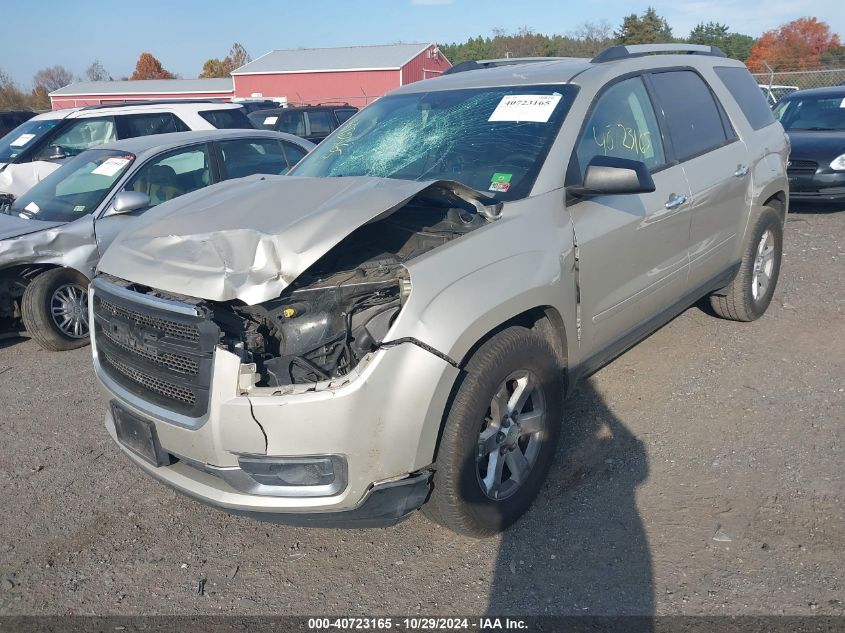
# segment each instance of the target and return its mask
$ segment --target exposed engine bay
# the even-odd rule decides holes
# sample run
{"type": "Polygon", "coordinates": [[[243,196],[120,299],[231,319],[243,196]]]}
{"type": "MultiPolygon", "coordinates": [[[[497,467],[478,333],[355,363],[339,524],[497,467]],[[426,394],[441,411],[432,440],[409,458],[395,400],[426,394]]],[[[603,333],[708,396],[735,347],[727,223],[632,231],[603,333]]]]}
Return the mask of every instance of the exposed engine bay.
{"type": "Polygon", "coordinates": [[[411,281],[403,264],[451,240],[485,225],[488,221],[474,205],[455,196],[436,195],[428,198],[421,194],[389,216],[358,228],[317,261],[276,299],[252,307],[237,301],[205,305],[213,310],[213,318],[224,331],[224,344],[245,363],[255,363],[260,378],[257,386],[269,387],[311,383],[343,376],[356,366],[364,356],[378,349],[411,291],[411,281]]]}

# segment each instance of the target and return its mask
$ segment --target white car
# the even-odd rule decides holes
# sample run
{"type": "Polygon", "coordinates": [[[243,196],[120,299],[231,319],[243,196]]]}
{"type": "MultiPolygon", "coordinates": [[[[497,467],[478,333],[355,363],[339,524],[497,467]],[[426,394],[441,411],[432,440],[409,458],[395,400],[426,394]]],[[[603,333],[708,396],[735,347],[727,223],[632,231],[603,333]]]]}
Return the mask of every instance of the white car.
{"type": "Polygon", "coordinates": [[[200,130],[243,128],[254,129],[240,105],[205,101],[165,101],[125,104],[89,106],[52,111],[36,116],[17,127],[0,139],[0,198],[16,198],[54,171],[67,159],[89,149],[112,141],[155,134],[200,130]]]}

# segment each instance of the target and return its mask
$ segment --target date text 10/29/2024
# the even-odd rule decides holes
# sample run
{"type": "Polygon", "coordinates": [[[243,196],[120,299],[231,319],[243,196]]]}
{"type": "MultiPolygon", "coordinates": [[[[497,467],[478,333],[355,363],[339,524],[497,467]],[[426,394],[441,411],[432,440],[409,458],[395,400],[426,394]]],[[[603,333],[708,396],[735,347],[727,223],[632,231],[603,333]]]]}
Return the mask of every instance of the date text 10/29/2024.
{"type": "Polygon", "coordinates": [[[307,625],[309,630],[318,631],[322,630],[345,631],[391,630],[426,631],[446,631],[473,630],[480,631],[513,630],[528,630],[528,625],[526,621],[518,618],[503,618],[491,617],[469,618],[427,617],[403,617],[399,618],[383,617],[353,617],[341,618],[308,618],[307,625]]]}

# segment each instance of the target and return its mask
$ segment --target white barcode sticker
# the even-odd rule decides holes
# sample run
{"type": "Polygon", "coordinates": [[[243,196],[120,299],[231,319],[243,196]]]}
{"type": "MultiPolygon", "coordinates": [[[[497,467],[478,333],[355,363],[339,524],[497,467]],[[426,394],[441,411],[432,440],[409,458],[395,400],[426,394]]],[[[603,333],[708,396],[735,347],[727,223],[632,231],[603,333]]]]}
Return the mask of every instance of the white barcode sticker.
{"type": "Polygon", "coordinates": [[[561,95],[510,95],[503,97],[487,121],[494,122],[536,122],[547,123],[561,98],[561,95]]]}
{"type": "Polygon", "coordinates": [[[264,119],[263,125],[273,125],[277,122],[278,118],[278,116],[269,116],[264,119]]]}
{"type": "Polygon", "coordinates": [[[20,147],[24,146],[30,142],[31,140],[35,138],[36,134],[22,134],[10,143],[10,146],[15,147],[20,147]]]}
{"type": "Polygon", "coordinates": [[[118,173],[122,169],[130,162],[129,159],[114,157],[113,158],[109,158],[91,172],[93,174],[101,175],[111,177],[118,173]]]}

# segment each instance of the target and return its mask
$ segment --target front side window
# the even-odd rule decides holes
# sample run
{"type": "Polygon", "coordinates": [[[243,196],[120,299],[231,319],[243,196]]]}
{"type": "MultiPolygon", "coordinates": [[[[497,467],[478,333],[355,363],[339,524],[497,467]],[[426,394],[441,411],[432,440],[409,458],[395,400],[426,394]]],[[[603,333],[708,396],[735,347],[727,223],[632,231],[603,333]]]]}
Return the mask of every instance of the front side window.
{"type": "Polygon", "coordinates": [[[39,141],[52,131],[57,125],[61,123],[63,119],[43,119],[39,120],[28,120],[9,132],[0,139],[0,162],[7,163],[13,162],[29,149],[35,147],[39,141]]]}
{"type": "Polygon", "coordinates": [[[227,179],[244,177],[255,174],[265,174],[280,175],[288,172],[289,166],[279,141],[268,139],[236,139],[238,140],[221,141],[219,145],[227,179]]]}
{"type": "Polygon", "coordinates": [[[48,147],[42,152],[45,158],[59,149],[65,156],[74,156],[88,149],[117,139],[115,121],[111,116],[102,118],[90,118],[74,120],[62,131],[48,141],[48,147]]]}
{"type": "Polygon", "coordinates": [[[659,103],[663,110],[677,159],[683,161],[726,144],[728,137],[724,127],[725,123],[712,93],[701,77],[693,71],[670,71],[653,74],[651,78],[659,103]]]}
{"type": "Polygon", "coordinates": [[[337,119],[339,124],[342,124],[357,113],[357,109],[348,108],[350,109],[339,109],[335,110],[335,115],[337,119]]]}
{"type": "Polygon", "coordinates": [[[328,135],[332,129],[331,115],[329,111],[324,110],[308,111],[308,116],[311,135],[328,135]]]}
{"type": "Polygon", "coordinates": [[[198,114],[217,129],[256,129],[244,112],[243,108],[231,108],[215,110],[202,111],[198,114]]]}
{"type": "Polygon", "coordinates": [[[349,120],[298,164],[291,173],[300,176],[321,177],[344,176],[369,176],[410,180],[455,180],[474,189],[491,192],[497,199],[509,200],[527,196],[578,90],[572,85],[533,85],[527,86],[463,89],[413,93],[382,97],[349,120]]]}
{"type": "Polygon", "coordinates": [[[306,132],[304,113],[300,111],[288,111],[280,114],[278,120],[274,129],[278,131],[300,136],[304,136],[306,132]]]}
{"type": "Polygon", "coordinates": [[[279,118],[279,114],[271,111],[258,111],[249,114],[248,117],[255,128],[260,129],[274,130],[276,128],[279,118]]]}
{"type": "Polygon", "coordinates": [[[808,95],[801,97],[792,97],[782,100],[775,108],[774,113],[786,130],[825,131],[845,131],[845,93],[835,96],[820,96],[808,95]]]}
{"type": "Polygon", "coordinates": [[[146,193],[150,198],[151,207],[207,186],[212,182],[211,170],[207,146],[203,144],[173,151],[147,162],[130,180],[125,189],[146,193]]]}
{"type": "Polygon", "coordinates": [[[189,128],[179,119],[173,113],[153,113],[149,114],[126,115],[118,117],[119,121],[124,125],[121,136],[125,138],[129,138],[167,133],[187,131],[189,128]]]}
{"type": "Polygon", "coordinates": [[[115,150],[92,149],[82,153],[70,160],[37,184],[14,202],[12,209],[14,213],[42,220],[68,222],[95,211],[109,193],[117,181],[124,175],[135,159],[135,155],[115,150]]]}
{"type": "Polygon", "coordinates": [[[633,77],[613,85],[602,94],[595,103],[584,128],[575,153],[582,179],[590,161],[596,156],[608,156],[643,162],[652,172],[666,163],[661,134],[650,98],[640,77],[633,77]]]}

